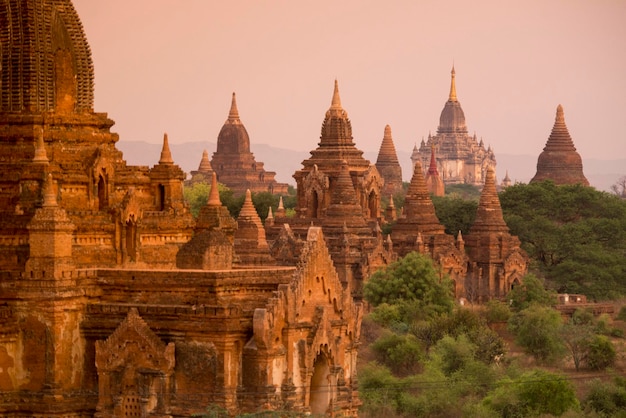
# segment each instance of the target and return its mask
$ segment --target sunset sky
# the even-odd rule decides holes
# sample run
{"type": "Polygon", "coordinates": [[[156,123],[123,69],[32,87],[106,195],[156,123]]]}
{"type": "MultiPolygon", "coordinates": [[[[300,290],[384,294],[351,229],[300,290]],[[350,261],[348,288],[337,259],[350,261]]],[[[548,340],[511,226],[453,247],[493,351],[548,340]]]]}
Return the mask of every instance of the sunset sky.
{"type": "Polygon", "coordinates": [[[160,142],[165,131],[172,143],[199,141],[214,142],[228,114],[232,91],[236,92],[240,116],[250,135],[253,153],[255,143],[297,150],[310,150],[316,148],[324,115],[330,104],[334,80],[338,78],[342,103],[352,121],[354,140],[361,150],[378,151],[385,125],[389,123],[397,150],[409,151],[430,132],[436,133],[440,113],[449,93],[451,66],[455,65],[457,91],[470,132],[478,135],[498,153],[539,155],[550,133],[558,103],[564,106],[566,124],[582,158],[626,158],[626,0],[442,1],[438,0],[244,1],[190,0],[74,0],[91,46],[96,74],[95,111],[108,113],[123,141],[160,142]]]}

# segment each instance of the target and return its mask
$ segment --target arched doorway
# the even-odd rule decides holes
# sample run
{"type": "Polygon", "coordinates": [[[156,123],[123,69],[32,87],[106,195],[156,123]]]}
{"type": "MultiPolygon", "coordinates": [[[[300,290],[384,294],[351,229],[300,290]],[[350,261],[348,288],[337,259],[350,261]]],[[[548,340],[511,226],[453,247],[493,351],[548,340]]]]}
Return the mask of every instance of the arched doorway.
{"type": "Polygon", "coordinates": [[[320,353],[315,360],[313,374],[311,378],[310,393],[310,399],[309,404],[311,413],[315,415],[319,414],[321,415],[326,413],[330,405],[331,396],[330,373],[329,361],[324,353],[320,353]]]}
{"type": "Polygon", "coordinates": [[[368,196],[368,206],[370,214],[370,218],[376,219],[378,216],[378,200],[377,196],[374,191],[371,191],[368,196]]]}
{"type": "Polygon", "coordinates": [[[317,193],[314,189],[311,193],[310,203],[309,208],[310,206],[310,217],[313,218],[318,218],[319,206],[319,198],[317,193]]]}
{"type": "Polygon", "coordinates": [[[135,262],[137,257],[137,247],[136,243],[137,237],[137,225],[132,214],[126,223],[126,252],[128,259],[128,261],[135,262]]]}
{"type": "Polygon", "coordinates": [[[98,186],[97,184],[98,204],[99,210],[105,209],[108,205],[108,194],[106,182],[103,175],[99,175],[98,186]]]}
{"type": "Polygon", "coordinates": [[[165,209],[165,187],[162,183],[158,185],[157,196],[157,206],[159,211],[164,211],[165,209]]]}

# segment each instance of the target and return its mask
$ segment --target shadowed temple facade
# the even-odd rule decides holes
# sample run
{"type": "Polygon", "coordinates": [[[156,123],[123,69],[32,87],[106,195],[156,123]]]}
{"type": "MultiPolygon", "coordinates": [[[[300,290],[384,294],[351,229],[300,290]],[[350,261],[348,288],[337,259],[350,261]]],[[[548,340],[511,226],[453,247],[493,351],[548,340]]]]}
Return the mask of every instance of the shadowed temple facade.
{"type": "Polygon", "coordinates": [[[208,201],[195,220],[183,198],[184,173],[176,163],[165,134],[160,158],[152,167],[127,165],[116,145],[119,136],[110,130],[115,122],[93,109],[94,73],[89,46],[71,0],[0,0],[0,408],[0,417],[183,417],[204,412],[208,405],[219,405],[233,414],[266,410],[283,410],[332,416],[357,416],[359,403],[356,369],[363,306],[362,287],[373,272],[413,250],[428,255],[455,281],[455,296],[483,300],[503,296],[526,270],[526,257],[504,223],[495,188],[494,171],[487,166],[476,223],[467,237],[447,235],[436,216],[420,163],[416,164],[403,211],[388,234],[382,233],[381,197],[397,190],[399,175],[390,129],[386,130],[376,166],[365,159],[353,140],[351,124],[335,83],[330,107],[324,115],[319,142],[294,176],[297,187],[296,216],[288,218],[282,205],[262,223],[251,201],[251,193],[261,190],[282,193],[281,187],[249,151],[249,138],[239,118],[234,95],[212,162],[204,155],[198,170],[213,183],[208,201]],[[237,220],[233,219],[217,194],[217,183],[244,167],[254,175],[233,179],[246,201],[237,220]]]}

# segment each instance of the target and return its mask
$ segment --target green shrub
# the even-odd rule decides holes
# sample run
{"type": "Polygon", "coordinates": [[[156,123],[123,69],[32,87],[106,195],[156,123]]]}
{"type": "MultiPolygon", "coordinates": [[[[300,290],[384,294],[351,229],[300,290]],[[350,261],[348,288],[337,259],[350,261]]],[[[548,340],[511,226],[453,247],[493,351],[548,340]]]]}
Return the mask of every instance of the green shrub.
{"type": "Polygon", "coordinates": [[[492,299],[485,304],[485,311],[484,313],[486,321],[489,323],[507,322],[511,315],[511,311],[508,304],[498,300],[492,299]]]}
{"type": "Polygon", "coordinates": [[[603,370],[614,365],[616,358],[616,351],[611,341],[606,337],[598,334],[591,342],[589,346],[589,351],[587,357],[587,363],[590,368],[594,370],[603,370]]]}

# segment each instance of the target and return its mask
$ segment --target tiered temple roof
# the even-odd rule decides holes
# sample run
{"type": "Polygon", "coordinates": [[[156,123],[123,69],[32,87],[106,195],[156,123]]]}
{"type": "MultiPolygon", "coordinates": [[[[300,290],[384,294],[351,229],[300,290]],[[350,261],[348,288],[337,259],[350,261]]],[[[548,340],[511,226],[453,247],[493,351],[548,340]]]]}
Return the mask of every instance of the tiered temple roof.
{"type": "Polygon", "coordinates": [[[384,195],[392,195],[402,191],[402,171],[398,159],[392,136],[390,125],[386,125],[382,142],[380,148],[376,163],[376,167],[384,181],[383,189],[382,191],[384,195]]]}
{"type": "Polygon", "coordinates": [[[537,165],[537,171],[531,182],[538,182],[546,180],[552,180],[556,185],[569,184],[581,184],[587,186],[590,184],[584,175],[582,160],[575,147],[566,125],[564,117],[563,107],[559,104],[557,108],[555,122],[543,152],[539,155],[537,165]]]}
{"type": "Polygon", "coordinates": [[[213,155],[210,165],[217,174],[219,182],[227,186],[237,195],[244,195],[249,188],[253,193],[260,192],[269,192],[275,194],[287,194],[288,185],[284,183],[278,183],[275,179],[276,172],[266,171],[262,162],[257,162],[253,154],[250,150],[250,139],[248,133],[239,116],[235,93],[233,93],[228,117],[219,133],[217,141],[217,150],[213,155]]]}

